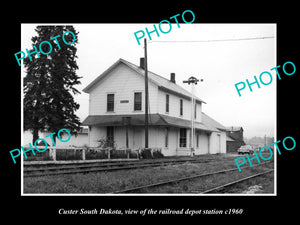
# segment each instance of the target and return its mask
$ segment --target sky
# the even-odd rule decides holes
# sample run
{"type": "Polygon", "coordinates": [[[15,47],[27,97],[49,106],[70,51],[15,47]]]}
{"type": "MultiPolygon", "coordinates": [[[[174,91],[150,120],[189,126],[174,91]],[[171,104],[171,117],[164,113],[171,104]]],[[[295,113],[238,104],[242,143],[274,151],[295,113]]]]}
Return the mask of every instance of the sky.
{"type": "MultiPolygon", "coordinates": [[[[147,35],[148,70],[169,79],[171,73],[176,73],[176,83],[191,92],[191,86],[181,82],[193,76],[204,80],[195,86],[195,95],[206,102],[202,107],[203,112],[207,114],[225,126],[242,126],[244,130],[244,137],[263,136],[275,136],[276,106],[276,78],[275,71],[269,70],[276,66],[276,24],[204,24],[196,23],[186,24],[182,22],[179,29],[175,22],[170,32],[166,34],[159,32],[159,38],[155,33],[151,34],[152,41],[147,35]],[[263,70],[272,73],[273,80],[270,85],[261,85],[259,89],[256,84],[252,85],[253,93],[246,87],[239,96],[234,85],[239,82],[254,82],[254,75],[258,79],[263,70]],[[274,37],[262,39],[251,39],[258,37],[274,37]]],[[[76,113],[82,122],[88,115],[88,95],[81,90],[120,58],[139,65],[139,59],[144,56],[144,44],[138,45],[134,33],[140,30],[145,31],[146,26],[149,31],[153,30],[153,24],[111,24],[21,24],[21,51],[32,48],[31,37],[36,35],[34,28],[38,25],[73,25],[79,34],[77,48],[77,63],[79,67],[77,73],[81,77],[81,85],[75,86],[82,93],[74,96],[75,101],[80,104],[80,108],[76,113]]],[[[25,77],[25,70],[22,64],[20,76],[25,77]]],[[[168,30],[168,25],[164,24],[161,30],[168,30]]],[[[263,76],[263,80],[266,84],[270,78],[263,76]]]]}

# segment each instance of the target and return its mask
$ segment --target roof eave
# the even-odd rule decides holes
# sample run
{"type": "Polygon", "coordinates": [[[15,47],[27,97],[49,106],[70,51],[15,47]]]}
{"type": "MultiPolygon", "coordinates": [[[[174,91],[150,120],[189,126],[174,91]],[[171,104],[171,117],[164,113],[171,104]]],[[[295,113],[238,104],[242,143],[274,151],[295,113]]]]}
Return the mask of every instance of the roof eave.
{"type": "Polygon", "coordinates": [[[122,59],[121,58],[118,60],[112,65],[107,69],[100,75],[96,78],[88,85],[82,90],[83,92],[88,93],[89,93],[98,82],[102,79],[113,69],[120,63],[122,62],[122,59]]]}
{"type": "MultiPolygon", "coordinates": [[[[118,60],[100,75],[95,79],[88,85],[82,90],[82,91],[86,93],[90,93],[91,89],[93,89],[96,84],[101,80],[112,70],[118,65],[121,63],[125,64],[126,65],[133,70],[139,74],[143,76],[144,76],[144,73],[132,66],[131,63],[121,58],[118,59],[120,60],[118,60]]],[[[147,78],[149,79],[149,81],[158,86],[158,88],[165,91],[178,96],[184,98],[188,100],[191,100],[191,97],[178,92],[162,86],[151,78],[147,78]]],[[[203,103],[207,104],[206,102],[196,97],[196,102],[200,104],[203,103]]]]}

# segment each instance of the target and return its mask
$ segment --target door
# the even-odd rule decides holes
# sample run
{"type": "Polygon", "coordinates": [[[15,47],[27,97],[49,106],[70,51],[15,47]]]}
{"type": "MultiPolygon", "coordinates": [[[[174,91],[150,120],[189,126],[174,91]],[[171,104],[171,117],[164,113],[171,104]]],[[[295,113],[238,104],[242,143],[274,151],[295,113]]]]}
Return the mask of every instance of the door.
{"type": "Polygon", "coordinates": [[[107,137],[106,141],[107,143],[107,147],[113,147],[115,146],[114,133],[114,127],[112,126],[107,126],[107,137]]]}
{"type": "Polygon", "coordinates": [[[221,153],[221,136],[222,135],[218,134],[218,149],[217,153],[221,153]]]}
{"type": "Polygon", "coordinates": [[[143,135],[143,129],[139,127],[133,127],[133,149],[137,149],[145,147],[143,145],[144,136],[143,135]]]}

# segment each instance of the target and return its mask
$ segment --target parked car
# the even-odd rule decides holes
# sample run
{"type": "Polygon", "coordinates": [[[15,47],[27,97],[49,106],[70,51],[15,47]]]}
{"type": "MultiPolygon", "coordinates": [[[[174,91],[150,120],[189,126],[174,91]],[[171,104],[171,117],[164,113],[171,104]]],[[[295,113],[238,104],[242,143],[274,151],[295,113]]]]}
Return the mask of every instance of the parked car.
{"type": "Polygon", "coordinates": [[[248,154],[246,153],[250,154],[253,154],[254,152],[253,147],[250,145],[245,145],[241,146],[237,151],[238,151],[238,154],[248,154]]]}

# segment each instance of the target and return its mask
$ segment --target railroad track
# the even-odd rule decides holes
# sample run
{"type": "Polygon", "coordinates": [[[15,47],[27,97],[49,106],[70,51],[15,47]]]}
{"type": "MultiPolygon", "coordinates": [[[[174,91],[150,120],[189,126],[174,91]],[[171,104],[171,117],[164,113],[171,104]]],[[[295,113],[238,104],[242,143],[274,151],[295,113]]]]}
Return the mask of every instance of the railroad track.
{"type": "Polygon", "coordinates": [[[78,173],[101,172],[106,171],[125,170],[141,168],[162,166],[180,164],[188,162],[195,163],[204,163],[212,161],[214,159],[190,159],[188,160],[178,160],[156,161],[133,161],[113,162],[91,163],[82,164],[62,165],[57,164],[53,165],[43,165],[45,166],[37,165],[32,165],[28,166],[28,165],[24,166],[24,177],[48,176],[52,175],[73,174],[78,173]]]}
{"type": "MultiPolygon", "coordinates": [[[[113,192],[113,194],[130,193],[132,193],[146,189],[158,187],[166,185],[170,185],[181,182],[205,177],[214,175],[219,174],[235,171],[239,171],[238,170],[237,168],[231,168],[233,169],[228,169],[214,172],[210,173],[200,174],[171,180],[160,182],[155,183],[141,186],[130,188],[113,192]]],[[[232,185],[251,179],[255,177],[261,176],[267,173],[274,171],[275,170],[268,170],[268,171],[257,174],[241,179],[216,187],[207,190],[199,193],[201,194],[210,193],[218,189],[219,189],[232,185]]],[[[268,162],[255,165],[251,167],[250,166],[244,167],[243,168],[243,169],[247,168],[251,168],[259,166],[266,164],[273,163],[273,160],[272,162],[268,162]]]]}
{"type": "Polygon", "coordinates": [[[212,193],[216,191],[233,185],[238,184],[247,180],[253,179],[253,178],[261,176],[271,172],[274,172],[274,170],[272,169],[264,172],[263,172],[253,175],[247,177],[231,182],[230,182],[226,184],[215,187],[211,189],[209,189],[200,193],[201,194],[212,193]]]}

